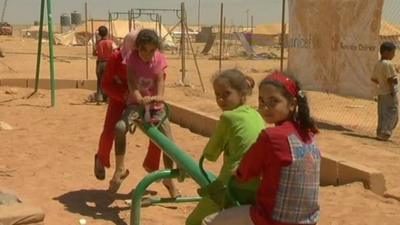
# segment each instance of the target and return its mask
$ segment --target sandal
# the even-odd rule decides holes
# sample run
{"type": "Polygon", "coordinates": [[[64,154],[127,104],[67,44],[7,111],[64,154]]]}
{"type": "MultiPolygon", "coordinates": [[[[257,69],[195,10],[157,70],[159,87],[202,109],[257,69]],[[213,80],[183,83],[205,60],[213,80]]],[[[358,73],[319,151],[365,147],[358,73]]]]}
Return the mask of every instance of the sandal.
{"type": "Polygon", "coordinates": [[[108,192],[113,193],[111,194],[115,194],[119,189],[123,181],[129,174],[129,170],[127,168],[123,174],[122,174],[118,180],[110,180],[109,185],[108,192]]]}
{"type": "Polygon", "coordinates": [[[99,180],[104,180],[105,178],[105,169],[104,167],[99,160],[98,156],[99,155],[95,154],[94,159],[94,171],[95,177],[99,180]]]}
{"type": "Polygon", "coordinates": [[[172,182],[172,180],[168,179],[166,179],[162,181],[163,184],[168,191],[171,198],[177,198],[182,197],[182,196],[181,192],[177,189],[173,187],[172,182]]]}

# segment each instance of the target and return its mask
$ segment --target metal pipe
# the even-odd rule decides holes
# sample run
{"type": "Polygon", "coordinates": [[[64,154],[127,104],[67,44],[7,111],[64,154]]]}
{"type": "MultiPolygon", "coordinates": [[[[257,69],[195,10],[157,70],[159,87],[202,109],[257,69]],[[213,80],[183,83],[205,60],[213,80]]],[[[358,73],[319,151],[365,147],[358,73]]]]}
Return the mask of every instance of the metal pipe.
{"type": "Polygon", "coordinates": [[[151,173],[142,179],[136,186],[134,190],[132,190],[132,203],[130,221],[130,225],[140,225],[141,203],[142,197],[145,193],[148,186],[149,186],[153,183],[159,180],[178,177],[180,175],[178,171],[176,170],[160,170],[162,171],[158,171],[151,173]]]}
{"type": "Polygon", "coordinates": [[[53,26],[53,22],[52,17],[53,19],[52,10],[52,5],[51,0],[47,0],[47,8],[48,24],[49,44],[49,52],[50,66],[50,70],[51,90],[51,106],[55,106],[55,91],[56,87],[55,76],[54,54],[54,39],[53,26]]]}
{"type": "Polygon", "coordinates": [[[157,198],[159,197],[153,198],[149,198],[141,202],[142,207],[144,207],[156,204],[173,203],[183,203],[198,202],[203,198],[198,196],[196,197],[188,197],[170,198],[157,198]]]}
{"type": "Polygon", "coordinates": [[[280,67],[280,71],[283,72],[283,68],[284,50],[284,44],[285,30],[285,8],[286,0],[283,0],[282,3],[282,14],[281,31],[281,52],[280,67]]]}

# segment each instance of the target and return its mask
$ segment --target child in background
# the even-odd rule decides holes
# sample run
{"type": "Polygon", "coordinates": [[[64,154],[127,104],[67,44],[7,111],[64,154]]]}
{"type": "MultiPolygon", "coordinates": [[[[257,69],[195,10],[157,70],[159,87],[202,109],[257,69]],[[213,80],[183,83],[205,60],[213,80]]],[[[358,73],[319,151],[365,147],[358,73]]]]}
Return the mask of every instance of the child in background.
{"type": "MultiPolygon", "coordinates": [[[[150,114],[151,119],[160,120],[165,116],[165,112],[163,103],[164,85],[164,80],[166,72],[167,64],[165,57],[159,50],[161,49],[161,42],[154,30],[144,29],[139,32],[135,43],[136,47],[132,52],[127,60],[128,83],[129,91],[127,102],[128,107],[125,111],[121,120],[117,122],[116,129],[116,137],[115,146],[117,152],[125,152],[126,144],[126,140],[125,136],[129,128],[133,122],[132,117],[133,113],[147,109],[145,114],[150,114]]],[[[178,197],[180,194],[176,188],[174,183],[171,179],[167,179],[162,182],[168,190],[171,197],[178,197]]],[[[169,122],[170,121],[166,120],[159,127],[160,131],[166,136],[172,139],[172,135],[169,122]]],[[[165,153],[163,156],[165,167],[171,169],[174,167],[173,162],[165,153]]],[[[124,171],[120,171],[121,176],[124,171]]]]}
{"type": "MultiPolygon", "coordinates": [[[[102,84],[102,89],[109,98],[108,106],[105,119],[102,133],[100,137],[98,150],[95,156],[95,163],[94,172],[97,179],[101,180],[105,179],[105,167],[110,167],[110,154],[115,135],[115,126],[122,116],[123,111],[126,109],[126,96],[128,91],[126,65],[124,62],[132,49],[131,49],[134,45],[137,33],[129,33],[124,39],[121,49],[114,52],[109,59],[106,66],[102,84]]],[[[124,178],[128,175],[128,171],[123,168],[121,169],[125,171],[121,177],[124,178]]],[[[122,180],[115,177],[111,180],[122,180]]],[[[116,159],[120,158],[119,154],[116,154],[116,159]]]]}
{"type": "MultiPolygon", "coordinates": [[[[211,161],[216,161],[223,153],[224,161],[216,182],[227,185],[230,178],[245,154],[256,140],[259,134],[265,127],[263,119],[255,109],[246,104],[246,97],[251,94],[254,84],[254,79],[244,75],[241,71],[234,69],[230,69],[218,74],[213,81],[213,85],[217,104],[223,111],[214,133],[208,142],[203,152],[204,158],[211,161]]],[[[223,209],[227,205],[220,205],[207,196],[203,198],[186,220],[186,225],[200,225],[203,219],[207,216],[223,209]]],[[[259,183],[257,178],[247,183],[239,185],[235,188],[240,193],[251,193],[253,198],[259,183]]],[[[226,191],[222,191],[220,195],[227,196],[226,191]]]]}
{"type": "Polygon", "coordinates": [[[398,99],[397,95],[398,89],[398,79],[396,73],[395,67],[391,61],[395,55],[396,46],[390,42],[383,42],[380,47],[381,60],[376,63],[371,80],[378,85],[378,124],[376,133],[377,139],[381,140],[386,141],[391,137],[394,130],[398,122],[398,99]]]}
{"type": "Polygon", "coordinates": [[[234,225],[285,225],[316,224],[319,218],[320,210],[318,199],[319,194],[320,152],[314,141],[314,135],[318,133],[314,121],[311,117],[307,99],[296,82],[278,71],[264,78],[259,87],[259,111],[267,123],[274,123],[275,127],[265,129],[259,136],[257,141],[244,156],[236,172],[236,176],[239,181],[245,182],[256,177],[261,177],[262,181],[256,197],[256,203],[252,205],[244,205],[226,210],[212,215],[203,220],[203,225],[229,224],[234,225]]]}
{"type": "Polygon", "coordinates": [[[96,47],[94,53],[97,57],[96,66],[97,84],[97,88],[96,97],[97,102],[101,102],[105,101],[105,97],[102,88],[102,79],[106,66],[108,60],[111,56],[113,52],[117,47],[115,43],[111,40],[108,39],[108,29],[104,26],[100,26],[98,29],[98,33],[101,39],[96,42],[96,47]]]}

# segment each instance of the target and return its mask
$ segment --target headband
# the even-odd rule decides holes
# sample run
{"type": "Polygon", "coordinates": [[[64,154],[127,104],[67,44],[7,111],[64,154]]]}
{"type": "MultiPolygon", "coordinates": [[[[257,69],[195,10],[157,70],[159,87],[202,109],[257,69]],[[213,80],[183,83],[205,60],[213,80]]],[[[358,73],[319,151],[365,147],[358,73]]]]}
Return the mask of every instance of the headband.
{"type": "Polygon", "coordinates": [[[288,92],[294,97],[302,97],[299,89],[294,81],[290,79],[282,73],[278,72],[274,72],[266,77],[264,80],[271,81],[275,81],[283,85],[288,92]]]}

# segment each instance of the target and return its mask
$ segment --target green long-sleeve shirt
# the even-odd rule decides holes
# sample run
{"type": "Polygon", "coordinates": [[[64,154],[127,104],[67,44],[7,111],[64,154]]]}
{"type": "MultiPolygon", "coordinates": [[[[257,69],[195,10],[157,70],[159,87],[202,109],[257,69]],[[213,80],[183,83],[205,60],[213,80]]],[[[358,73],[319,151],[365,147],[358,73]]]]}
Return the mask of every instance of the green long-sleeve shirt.
{"type": "MultiPolygon", "coordinates": [[[[223,164],[218,177],[225,185],[239,164],[244,155],[256,141],[260,133],[265,127],[264,121],[258,112],[254,109],[247,105],[243,105],[233,110],[223,112],[213,134],[205,148],[203,154],[206,159],[210,161],[216,161],[222,152],[224,156],[223,164]]],[[[240,185],[247,190],[246,186],[250,185],[249,189],[254,189],[255,184],[252,182],[253,184],[240,185]]]]}

